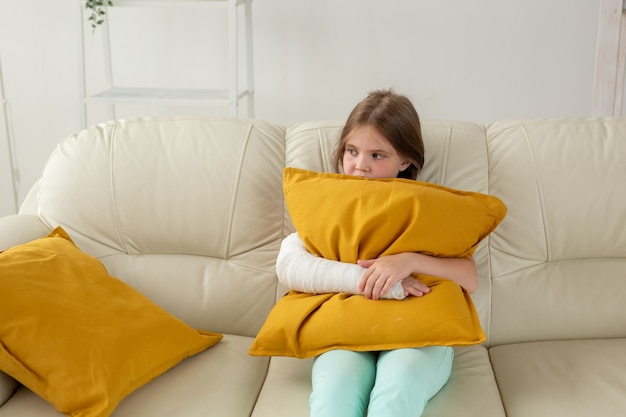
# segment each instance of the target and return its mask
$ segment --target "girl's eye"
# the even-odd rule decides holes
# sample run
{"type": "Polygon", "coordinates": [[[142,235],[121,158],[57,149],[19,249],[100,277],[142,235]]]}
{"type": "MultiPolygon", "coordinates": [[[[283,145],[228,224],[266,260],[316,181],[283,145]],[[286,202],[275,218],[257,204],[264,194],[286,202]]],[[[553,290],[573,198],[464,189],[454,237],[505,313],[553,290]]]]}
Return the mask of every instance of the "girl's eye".
{"type": "Polygon", "coordinates": [[[345,150],[347,151],[346,152],[350,155],[354,156],[358,153],[357,152],[355,149],[349,148],[345,150]]]}
{"type": "Polygon", "coordinates": [[[372,155],[374,159],[382,159],[384,156],[382,154],[378,153],[375,153],[372,155]]]}

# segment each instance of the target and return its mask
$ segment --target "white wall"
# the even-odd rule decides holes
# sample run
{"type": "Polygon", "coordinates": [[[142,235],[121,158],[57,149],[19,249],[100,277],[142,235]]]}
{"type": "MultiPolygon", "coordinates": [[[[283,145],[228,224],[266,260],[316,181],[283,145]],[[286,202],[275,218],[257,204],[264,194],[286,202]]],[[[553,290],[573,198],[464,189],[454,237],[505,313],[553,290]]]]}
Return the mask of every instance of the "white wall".
{"type": "MultiPolygon", "coordinates": [[[[286,123],[318,119],[344,119],[354,104],[371,89],[391,87],[410,96],[424,119],[459,119],[486,123],[507,118],[585,116],[590,114],[599,0],[295,0],[253,0],[256,98],[256,117],[286,123]]],[[[0,46],[7,97],[11,105],[21,177],[20,194],[21,200],[39,175],[46,158],[58,140],[79,130],[77,35],[77,0],[0,0],[0,46]]],[[[212,16],[193,9],[140,11],[112,9],[114,57],[119,62],[115,75],[121,82],[155,86],[215,87],[226,72],[220,63],[227,55],[221,40],[225,38],[224,11],[212,16]],[[215,49],[217,60],[208,53],[215,49]]],[[[118,118],[148,114],[179,113],[225,114],[224,109],[125,106],[119,109],[118,118]]],[[[101,64],[98,53],[100,33],[88,36],[90,85],[95,88],[100,82],[101,64]]],[[[7,180],[0,181],[0,216],[13,212],[7,180]]],[[[105,107],[93,106],[88,123],[93,124],[109,118],[105,107]]],[[[4,135],[0,131],[0,177],[8,173],[4,135]]]]}

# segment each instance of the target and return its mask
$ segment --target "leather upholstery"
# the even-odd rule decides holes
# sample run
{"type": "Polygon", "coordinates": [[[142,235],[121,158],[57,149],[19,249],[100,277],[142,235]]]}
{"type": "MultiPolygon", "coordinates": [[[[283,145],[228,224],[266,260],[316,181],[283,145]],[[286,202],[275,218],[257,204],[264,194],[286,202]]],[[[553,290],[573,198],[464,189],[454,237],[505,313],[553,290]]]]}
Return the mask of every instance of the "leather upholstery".
{"type": "MultiPolygon", "coordinates": [[[[18,214],[0,219],[0,250],[41,236],[60,224],[83,250],[101,259],[113,275],[119,277],[192,326],[227,334],[220,345],[189,359],[129,396],[114,413],[114,417],[202,416],[307,417],[311,360],[248,357],[247,349],[282,289],[277,286],[274,263],[281,239],[293,230],[282,196],[281,182],[283,166],[333,172],[332,153],[343,122],[323,121],[284,126],[264,121],[185,117],[123,120],[97,125],[59,142],[18,214]]],[[[506,219],[475,253],[480,278],[479,289],[473,296],[488,340],[484,345],[457,349],[451,380],[428,405],[423,416],[535,417],[542,414],[550,417],[621,416],[626,408],[626,303],[626,119],[563,119],[499,122],[487,126],[461,121],[423,121],[427,161],[419,179],[452,187],[497,195],[509,206],[506,219]]],[[[0,417],[58,416],[53,408],[0,373],[0,417]]]]}

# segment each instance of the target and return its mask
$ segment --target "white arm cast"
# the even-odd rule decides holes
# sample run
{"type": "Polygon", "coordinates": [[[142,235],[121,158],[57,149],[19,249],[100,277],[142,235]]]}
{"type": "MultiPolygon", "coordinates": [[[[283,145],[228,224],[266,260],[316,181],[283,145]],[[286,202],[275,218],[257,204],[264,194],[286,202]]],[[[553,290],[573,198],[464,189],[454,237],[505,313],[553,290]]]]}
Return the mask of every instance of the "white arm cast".
{"type": "MultiPolygon", "coordinates": [[[[314,255],[309,252],[297,234],[293,233],[282,241],[276,264],[277,275],[280,282],[292,290],[313,294],[339,292],[354,294],[362,294],[358,289],[358,284],[363,274],[366,269],[354,264],[325,259],[314,255]]],[[[405,297],[401,282],[397,282],[382,298],[393,299],[404,299],[405,297]]]]}

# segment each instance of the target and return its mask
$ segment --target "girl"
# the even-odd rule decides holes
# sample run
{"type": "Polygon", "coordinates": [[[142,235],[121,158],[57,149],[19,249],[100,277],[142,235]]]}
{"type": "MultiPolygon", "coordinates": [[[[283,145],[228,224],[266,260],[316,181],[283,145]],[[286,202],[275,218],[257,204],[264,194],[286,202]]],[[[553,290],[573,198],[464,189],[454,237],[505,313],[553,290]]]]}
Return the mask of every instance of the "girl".
{"type": "MultiPolygon", "coordinates": [[[[401,417],[420,416],[428,400],[438,392],[450,376],[453,358],[452,347],[430,346],[425,348],[404,349],[376,352],[356,352],[345,350],[333,350],[316,357],[312,371],[311,417],[364,417],[396,416],[401,417]]],[[[473,258],[439,258],[411,252],[396,254],[368,260],[359,260],[357,265],[319,258],[309,253],[296,232],[283,240],[277,262],[278,280],[292,290],[311,293],[338,292],[361,294],[369,299],[392,298],[400,299],[410,296],[427,296],[431,289],[410,274],[422,274],[451,279],[471,293],[477,288],[477,270],[473,258]]],[[[409,99],[390,90],[379,90],[371,93],[353,109],[341,134],[335,156],[335,163],[345,174],[376,178],[398,177],[416,179],[424,163],[424,148],[418,114],[409,99]]]]}

